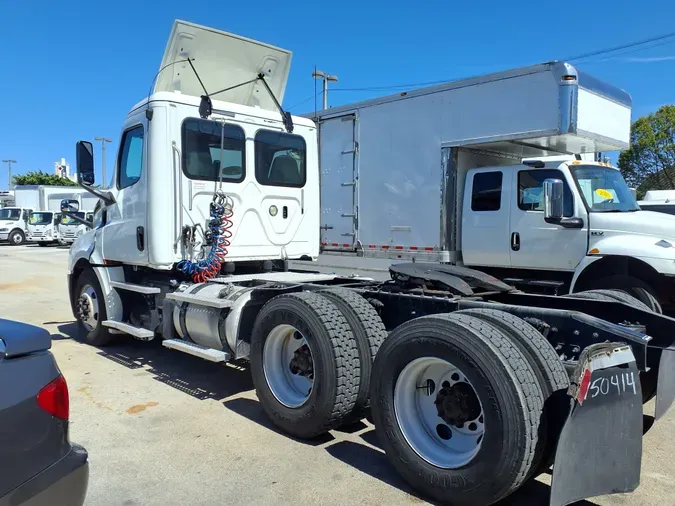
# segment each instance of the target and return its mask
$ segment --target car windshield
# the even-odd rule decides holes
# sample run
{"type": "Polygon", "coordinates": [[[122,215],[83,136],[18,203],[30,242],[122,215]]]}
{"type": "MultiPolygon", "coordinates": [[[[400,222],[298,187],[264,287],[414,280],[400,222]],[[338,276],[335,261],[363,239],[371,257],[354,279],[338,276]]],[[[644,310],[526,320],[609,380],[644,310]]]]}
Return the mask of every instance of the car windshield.
{"type": "MultiPolygon", "coordinates": [[[[61,219],[61,225],[70,225],[79,224],[79,222],[69,217],[64,215],[61,219]]],[[[76,212],[75,215],[81,218],[85,218],[85,213],[83,212],[76,212]]]]}
{"type": "Polygon", "coordinates": [[[583,198],[590,212],[634,212],[640,209],[633,195],[619,171],[612,168],[593,165],[572,165],[573,173],[579,185],[583,198]]]}
{"type": "Polygon", "coordinates": [[[51,223],[53,216],[53,212],[32,212],[29,218],[29,224],[34,225],[45,225],[51,223]]]}
{"type": "Polygon", "coordinates": [[[13,208],[5,208],[0,210],[0,220],[19,220],[21,216],[21,210],[13,208]]]}

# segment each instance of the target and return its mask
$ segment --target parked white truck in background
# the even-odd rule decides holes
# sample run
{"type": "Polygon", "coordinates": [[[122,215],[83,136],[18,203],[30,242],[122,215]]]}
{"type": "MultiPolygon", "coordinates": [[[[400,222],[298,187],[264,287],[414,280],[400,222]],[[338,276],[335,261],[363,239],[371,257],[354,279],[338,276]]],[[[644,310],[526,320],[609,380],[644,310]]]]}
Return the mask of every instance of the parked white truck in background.
{"type": "Polygon", "coordinates": [[[26,237],[28,241],[36,243],[43,247],[52,244],[58,244],[60,241],[58,226],[61,219],[61,213],[50,211],[35,211],[30,214],[28,222],[26,237]]]}
{"type": "Polygon", "coordinates": [[[644,199],[637,202],[642,210],[658,212],[671,215],[675,215],[675,190],[652,190],[646,192],[644,199]]]}
{"type": "MultiPolygon", "coordinates": [[[[64,245],[72,244],[76,239],[87,231],[90,227],[75,219],[64,215],[61,218],[58,224],[59,242],[64,245]]],[[[93,222],[93,211],[79,211],[74,215],[89,222],[93,222]]]]}
{"type": "MultiPolygon", "coordinates": [[[[415,206],[443,232],[444,241],[425,258],[437,263],[399,263],[390,267],[391,280],[379,283],[368,278],[288,270],[288,260],[319,257],[321,192],[357,191],[358,183],[347,177],[326,177],[328,169],[353,177],[354,138],[332,151],[339,160],[323,160],[324,178],[320,179],[317,129],[310,119],[292,116],[280,108],[290,67],[289,51],[179,20],[174,24],[152,93],[132,108],[124,122],[112,190],[95,190],[93,144],[81,140],[76,146],[78,181],[102,202],[94,227],[75,240],[69,252],[68,291],[83,341],[102,347],[122,332],[144,341],[160,338],[166,347],[216,362],[247,360],[261,407],[279,429],[297,438],[312,438],[371,413],[381,444],[396,470],[419,492],[438,501],[479,506],[493,504],[553,465],[551,505],[559,506],[595,495],[635,490],[639,482],[643,422],[642,403],[656,394],[656,419],[669,408],[675,396],[675,320],[656,313],[623,291],[603,291],[607,301],[524,293],[482,272],[444,263],[460,248],[447,213],[440,217],[425,208],[427,198],[450,204],[465,182],[450,183],[453,164],[473,167],[465,175],[476,186],[476,217],[463,216],[496,242],[504,233],[499,216],[509,211],[512,189],[474,181],[484,168],[502,164],[500,155],[545,156],[552,149],[575,152],[615,149],[627,141],[630,110],[618,89],[596,84],[588,95],[573,67],[562,63],[545,64],[464,82],[459,96],[439,101],[424,114],[377,120],[392,153],[400,143],[425,143],[405,168],[392,156],[390,173],[378,172],[382,188],[395,190],[400,199],[372,202],[397,219],[403,207],[415,206]],[[469,140],[480,140],[474,151],[455,150],[451,144],[469,140]],[[431,141],[402,135],[401,123],[410,133],[429,132],[431,141]],[[449,118],[440,113],[449,103],[459,107],[449,118]],[[441,120],[448,137],[439,137],[434,127],[441,120]]],[[[566,231],[589,230],[579,216],[568,216],[562,180],[570,186],[576,165],[557,163],[558,172],[546,174],[545,213],[526,208],[540,220],[519,229],[523,245],[529,229],[544,224],[543,215],[566,231]]],[[[353,224],[355,200],[336,214],[344,223],[353,224]]],[[[335,128],[356,126],[349,117],[332,122],[335,128]]],[[[603,165],[583,163],[585,171],[612,171],[603,165]]],[[[624,205],[620,185],[603,185],[615,190],[617,203],[624,205]]],[[[503,183],[517,173],[497,167],[503,183]]],[[[498,255],[489,239],[484,241],[485,255],[498,255]]],[[[360,155],[362,174],[367,173],[365,144],[360,155]]],[[[62,210],[70,215],[79,208],[64,201],[62,210]]],[[[520,170],[544,169],[538,162],[520,170]]],[[[337,232],[355,232],[354,225],[337,232]]]]}
{"type": "Polygon", "coordinates": [[[82,188],[78,187],[34,185],[21,185],[14,188],[14,206],[3,208],[0,213],[0,241],[7,241],[15,245],[23,244],[26,240],[28,231],[28,222],[30,214],[35,211],[44,211],[59,212],[62,199],[73,199],[78,201],[81,206],[89,206],[86,208],[93,208],[95,203],[98,199],[82,188]]]}
{"type": "Polygon", "coordinates": [[[631,294],[655,310],[675,313],[675,218],[641,210],[618,170],[606,163],[593,161],[593,153],[627,149],[630,136],[631,96],[565,64],[553,63],[474,78],[319,111],[315,118],[319,131],[322,178],[322,262],[328,264],[337,255],[444,262],[471,267],[495,276],[524,290],[562,294],[597,289],[619,289],[631,294]],[[546,208],[545,200],[562,197],[561,206],[546,208]]]}

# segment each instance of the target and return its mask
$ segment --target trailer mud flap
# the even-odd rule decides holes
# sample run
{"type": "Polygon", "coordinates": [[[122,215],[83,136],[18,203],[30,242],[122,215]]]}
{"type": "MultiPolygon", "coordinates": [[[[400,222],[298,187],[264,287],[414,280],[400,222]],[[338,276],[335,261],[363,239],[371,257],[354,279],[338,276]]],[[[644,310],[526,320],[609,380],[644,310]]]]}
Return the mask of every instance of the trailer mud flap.
{"type": "Polygon", "coordinates": [[[672,405],[675,399],[675,345],[663,350],[659,364],[659,368],[656,397],[655,418],[657,420],[661,418],[669,409],[672,405]]]}
{"type": "Polygon", "coordinates": [[[559,438],[554,465],[550,506],[563,506],[587,498],[606,494],[630,492],[638,487],[640,478],[643,426],[642,396],[638,369],[631,348],[622,343],[603,343],[590,346],[583,351],[573,376],[569,392],[572,399],[572,406],[559,438]]]}

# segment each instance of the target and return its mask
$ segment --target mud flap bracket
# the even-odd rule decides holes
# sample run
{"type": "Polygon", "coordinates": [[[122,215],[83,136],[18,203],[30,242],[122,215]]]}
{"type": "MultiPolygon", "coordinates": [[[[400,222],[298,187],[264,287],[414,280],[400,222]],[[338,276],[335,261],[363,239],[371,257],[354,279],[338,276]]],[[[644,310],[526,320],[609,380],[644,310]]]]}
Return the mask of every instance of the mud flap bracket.
{"type": "Polygon", "coordinates": [[[571,385],[568,392],[571,398],[571,408],[559,439],[554,464],[550,506],[564,506],[586,498],[607,494],[631,492],[639,486],[641,463],[643,427],[642,399],[638,367],[630,347],[623,343],[601,343],[587,347],[581,354],[578,364],[571,378],[571,385]]]}

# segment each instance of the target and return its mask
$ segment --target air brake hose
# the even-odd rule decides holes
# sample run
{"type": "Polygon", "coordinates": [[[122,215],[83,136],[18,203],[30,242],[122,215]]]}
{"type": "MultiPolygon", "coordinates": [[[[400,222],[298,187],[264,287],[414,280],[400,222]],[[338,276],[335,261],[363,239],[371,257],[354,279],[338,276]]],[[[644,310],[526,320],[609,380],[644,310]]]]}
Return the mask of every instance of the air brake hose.
{"type": "Polygon", "coordinates": [[[210,218],[207,229],[211,242],[211,247],[207,255],[202,259],[197,261],[183,260],[177,264],[177,269],[191,277],[193,282],[197,283],[204,282],[215,277],[219,274],[230,244],[233,211],[233,200],[219,191],[214,194],[213,200],[210,205],[210,218]]]}

